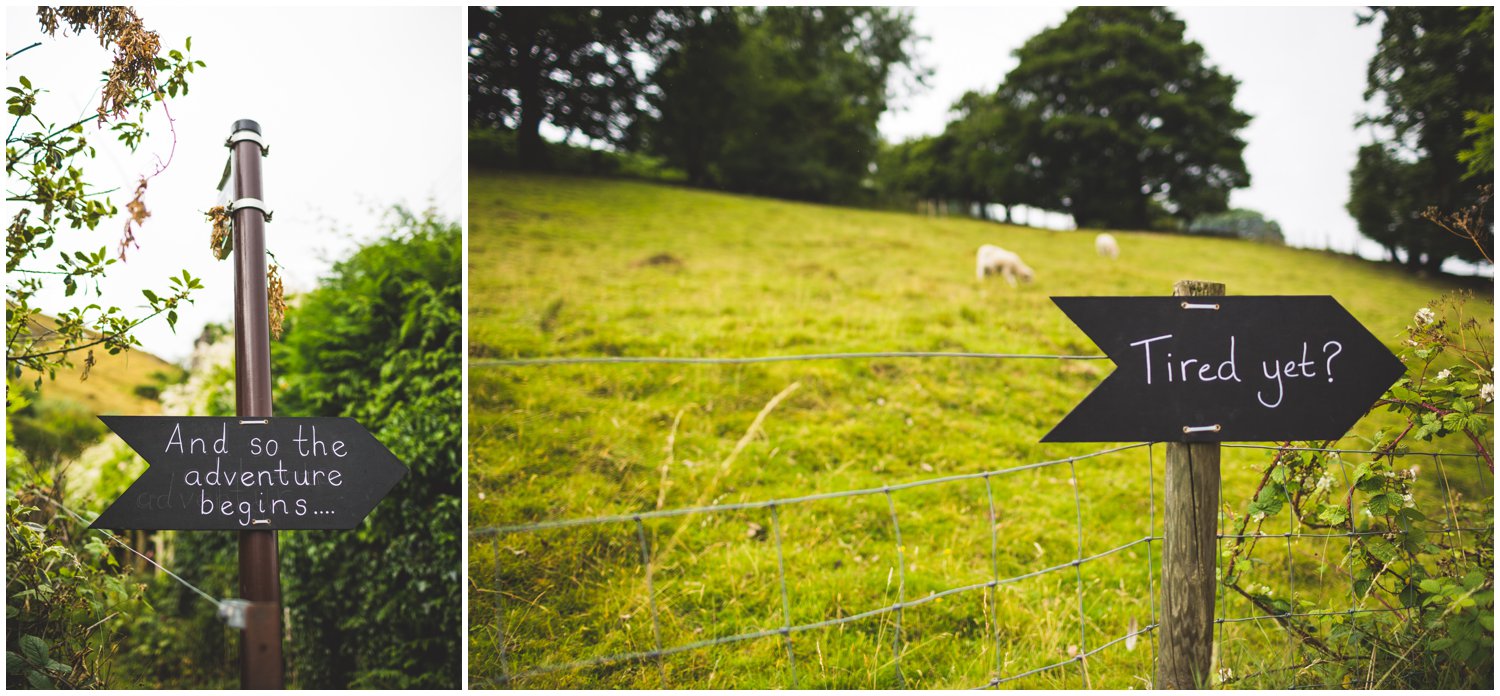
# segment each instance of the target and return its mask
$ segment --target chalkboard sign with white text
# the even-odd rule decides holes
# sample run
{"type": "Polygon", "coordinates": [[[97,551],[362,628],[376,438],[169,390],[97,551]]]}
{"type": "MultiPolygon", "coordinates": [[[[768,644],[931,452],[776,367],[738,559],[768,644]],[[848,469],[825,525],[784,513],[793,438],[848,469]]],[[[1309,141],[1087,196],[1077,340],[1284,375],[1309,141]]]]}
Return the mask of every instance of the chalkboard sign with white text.
{"type": "Polygon", "coordinates": [[[106,529],[245,530],[348,529],[355,528],[406,473],[406,467],[361,425],[351,418],[240,418],[141,416],[101,416],[101,420],[147,461],[149,467],[90,527],[106,529]]]}
{"type": "Polygon", "coordinates": [[[1043,442],[1195,442],[1339,439],[1405,370],[1403,363],[1330,296],[1196,296],[1192,297],[1055,297],[1051,299],[1113,360],[1117,368],[1044,437],[1043,442]]]}

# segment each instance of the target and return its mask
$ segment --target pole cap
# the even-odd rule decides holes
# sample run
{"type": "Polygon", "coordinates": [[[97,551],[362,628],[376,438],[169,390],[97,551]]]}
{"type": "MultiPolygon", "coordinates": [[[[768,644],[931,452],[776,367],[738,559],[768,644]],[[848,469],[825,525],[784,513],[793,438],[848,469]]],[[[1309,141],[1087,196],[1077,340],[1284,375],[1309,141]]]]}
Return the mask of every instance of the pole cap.
{"type": "Polygon", "coordinates": [[[248,119],[243,119],[233,122],[232,131],[248,130],[261,135],[261,130],[259,125],[256,121],[248,119]]]}

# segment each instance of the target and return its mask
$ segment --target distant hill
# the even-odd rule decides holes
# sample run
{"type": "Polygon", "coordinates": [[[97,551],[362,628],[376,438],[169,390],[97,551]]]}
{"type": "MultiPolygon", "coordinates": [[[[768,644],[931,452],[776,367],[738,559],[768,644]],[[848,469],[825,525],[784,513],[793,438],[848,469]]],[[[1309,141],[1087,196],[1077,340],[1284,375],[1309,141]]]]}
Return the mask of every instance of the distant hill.
{"type": "MultiPolygon", "coordinates": [[[[94,353],[96,363],[88,373],[87,380],[83,376],[83,357],[88,351],[81,351],[73,357],[74,367],[58,371],[53,380],[43,375],[39,393],[34,387],[38,374],[29,370],[24,372],[20,383],[29,400],[72,401],[97,414],[116,414],[147,415],[160,413],[160,407],[154,391],[162,386],[179,381],[184,372],[181,368],[139,348],[113,355],[97,347],[94,353]]],[[[52,318],[43,316],[42,321],[51,324],[52,318]]]]}

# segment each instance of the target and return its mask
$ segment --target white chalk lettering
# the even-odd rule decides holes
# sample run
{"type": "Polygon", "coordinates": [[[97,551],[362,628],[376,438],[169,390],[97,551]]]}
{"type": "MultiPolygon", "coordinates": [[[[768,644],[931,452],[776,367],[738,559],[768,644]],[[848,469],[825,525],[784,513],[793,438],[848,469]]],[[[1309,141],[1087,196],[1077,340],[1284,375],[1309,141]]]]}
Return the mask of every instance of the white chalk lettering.
{"type": "MultiPolygon", "coordinates": [[[[1146,382],[1148,385],[1152,383],[1152,378],[1150,352],[1150,344],[1155,341],[1172,338],[1172,334],[1168,334],[1138,341],[1128,344],[1132,347],[1139,346],[1144,346],[1145,352],[1146,376],[1146,382]]],[[[1170,369],[1169,371],[1169,380],[1170,378],[1170,369]]]]}
{"type": "Polygon", "coordinates": [[[174,443],[178,448],[179,453],[183,452],[183,443],[180,423],[174,425],[174,429],[171,435],[164,451],[170,452],[174,443]]]}
{"type": "MultiPolygon", "coordinates": [[[[1261,395],[1261,391],[1257,390],[1257,400],[1264,406],[1268,408],[1275,408],[1279,406],[1284,397],[1284,385],[1282,381],[1282,374],[1279,361],[1263,362],[1263,372],[1268,379],[1274,379],[1278,387],[1278,395],[1274,403],[1267,403],[1261,395]]],[[[1290,367],[1291,363],[1287,365],[1290,367]]]]}

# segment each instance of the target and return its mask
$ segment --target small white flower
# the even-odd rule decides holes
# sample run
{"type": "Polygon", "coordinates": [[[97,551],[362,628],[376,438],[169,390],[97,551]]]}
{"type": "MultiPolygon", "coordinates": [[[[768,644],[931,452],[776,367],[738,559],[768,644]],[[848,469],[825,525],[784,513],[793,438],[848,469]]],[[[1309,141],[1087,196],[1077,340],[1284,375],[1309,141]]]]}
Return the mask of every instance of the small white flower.
{"type": "Polygon", "coordinates": [[[1403,502],[1403,507],[1414,507],[1413,497],[1411,493],[1407,493],[1402,496],[1403,502]]]}
{"type": "Polygon", "coordinates": [[[1451,376],[1451,372],[1447,369],[1442,369],[1436,376],[1436,380],[1446,380],[1451,376]]]}
{"type": "Polygon", "coordinates": [[[1427,307],[1423,307],[1416,312],[1414,319],[1418,326],[1425,326],[1434,322],[1436,318],[1435,313],[1427,307]]]}
{"type": "Polygon", "coordinates": [[[1493,398],[1493,384],[1486,384],[1481,386],[1480,397],[1483,402],[1490,402],[1493,398]]]}
{"type": "Polygon", "coordinates": [[[1265,513],[1261,512],[1255,512],[1251,517],[1252,521],[1259,522],[1266,517],[1265,513]]]}
{"type": "Polygon", "coordinates": [[[1325,473],[1320,477],[1315,486],[1315,493],[1327,490],[1331,487],[1334,481],[1331,477],[1325,473]]]}

